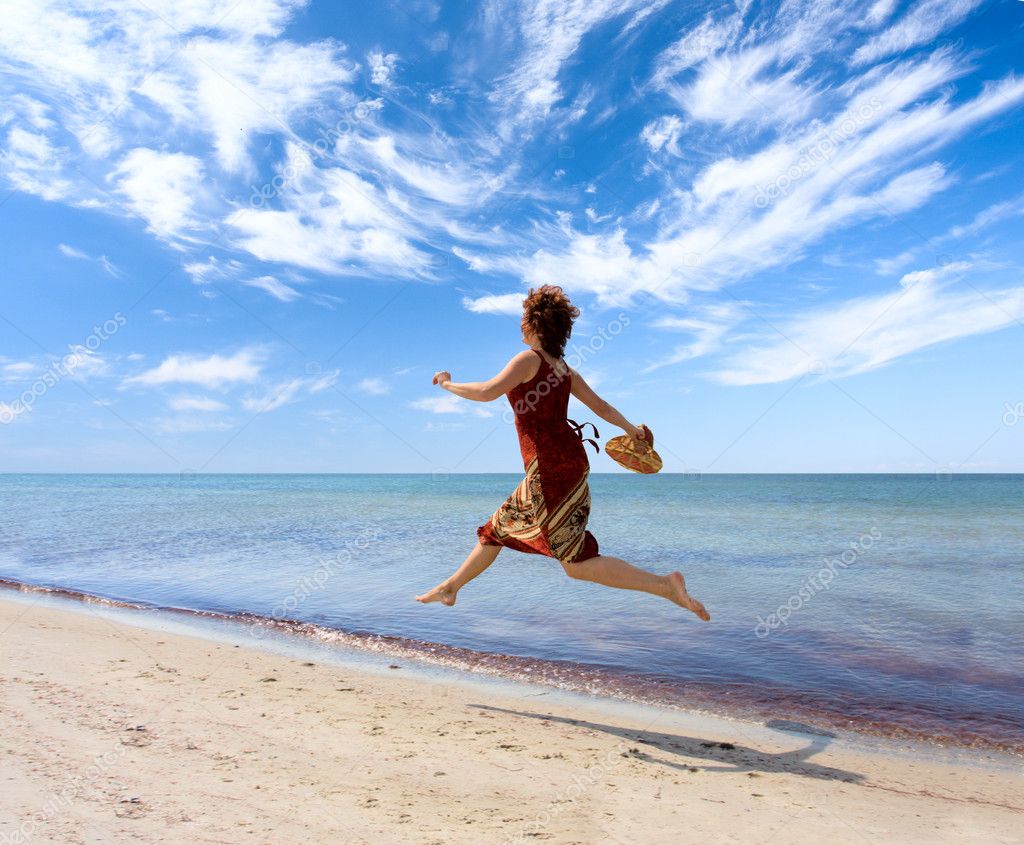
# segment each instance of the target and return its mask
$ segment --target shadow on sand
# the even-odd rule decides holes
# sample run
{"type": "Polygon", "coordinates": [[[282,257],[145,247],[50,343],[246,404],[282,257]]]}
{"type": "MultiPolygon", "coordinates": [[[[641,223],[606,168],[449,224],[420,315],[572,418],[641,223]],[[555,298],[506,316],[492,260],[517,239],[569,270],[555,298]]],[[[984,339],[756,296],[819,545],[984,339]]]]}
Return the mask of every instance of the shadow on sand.
{"type": "Polygon", "coordinates": [[[819,779],[857,783],[863,780],[863,775],[810,762],[810,758],[824,749],[835,738],[830,735],[814,736],[806,747],[782,753],[771,753],[738,744],[717,742],[677,734],[641,729],[634,729],[541,713],[514,710],[479,704],[473,704],[477,709],[508,714],[603,732],[618,737],[626,742],[639,744],[685,760],[664,759],[637,748],[631,748],[622,753],[632,758],[681,770],[692,770],[699,767],[705,771],[735,774],[747,772],[786,773],[819,779]],[[694,764],[694,760],[703,760],[722,765],[694,764]]]}

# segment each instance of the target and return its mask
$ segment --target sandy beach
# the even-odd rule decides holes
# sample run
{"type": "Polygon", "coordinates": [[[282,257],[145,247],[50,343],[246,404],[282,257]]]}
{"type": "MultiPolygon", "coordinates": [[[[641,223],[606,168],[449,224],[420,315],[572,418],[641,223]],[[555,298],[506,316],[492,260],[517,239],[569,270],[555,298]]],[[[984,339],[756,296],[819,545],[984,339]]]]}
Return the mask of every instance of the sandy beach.
{"type": "Polygon", "coordinates": [[[697,731],[678,714],[664,712],[649,718],[610,715],[607,707],[553,700],[529,686],[518,695],[466,684],[431,683],[398,668],[388,675],[285,657],[260,650],[112,622],[85,607],[71,611],[0,597],[3,787],[0,796],[0,842],[77,843],[113,842],[486,843],[549,841],[559,843],[720,841],[741,843],[1018,842],[1024,807],[1020,767],[979,765],[904,751],[892,753],[710,719],[697,731]]]}

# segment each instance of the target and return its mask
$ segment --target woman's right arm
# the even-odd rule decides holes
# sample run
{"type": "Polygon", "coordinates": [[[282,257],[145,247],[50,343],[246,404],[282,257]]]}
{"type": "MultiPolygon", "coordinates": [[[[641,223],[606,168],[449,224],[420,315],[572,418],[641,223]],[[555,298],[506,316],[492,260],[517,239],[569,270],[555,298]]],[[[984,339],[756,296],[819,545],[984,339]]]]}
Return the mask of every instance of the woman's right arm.
{"type": "Polygon", "coordinates": [[[622,429],[629,435],[640,440],[645,439],[644,430],[639,426],[633,425],[612,405],[597,395],[578,372],[571,370],[571,392],[575,397],[599,417],[605,421],[622,429]]]}

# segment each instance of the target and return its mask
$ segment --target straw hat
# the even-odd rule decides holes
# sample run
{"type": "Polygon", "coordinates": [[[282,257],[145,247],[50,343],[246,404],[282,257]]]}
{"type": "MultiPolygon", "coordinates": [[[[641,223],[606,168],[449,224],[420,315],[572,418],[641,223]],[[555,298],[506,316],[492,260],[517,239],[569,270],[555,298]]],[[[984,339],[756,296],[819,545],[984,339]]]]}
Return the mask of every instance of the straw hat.
{"type": "Polygon", "coordinates": [[[663,462],[660,456],[653,448],[653,434],[647,426],[642,425],[645,435],[645,440],[638,440],[628,435],[622,435],[609,439],[605,445],[605,451],[611,458],[624,467],[632,471],[645,474],[655,474],[663,468],[663,462]]]}

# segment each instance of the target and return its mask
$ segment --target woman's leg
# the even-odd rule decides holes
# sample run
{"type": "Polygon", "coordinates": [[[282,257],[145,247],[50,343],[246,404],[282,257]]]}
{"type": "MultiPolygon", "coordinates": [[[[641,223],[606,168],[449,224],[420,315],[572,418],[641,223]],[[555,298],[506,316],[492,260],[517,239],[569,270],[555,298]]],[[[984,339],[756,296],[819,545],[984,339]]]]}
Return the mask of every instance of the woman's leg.
{"type": "Polygon", "coordinates": [[[425,603],[439,601],[448,606],[455,605],[458,590],[486,570],[496,558],[502,547],[498,545],[486,545],[478,543],[473,550],[453,575],[431,590],[424,594],[416,597],[416,600],[425,603]]]}
{"type": "Polygon", "coordinates": [[[692,612],[705,621],[711,618],[702,604],[688,593],[683,575],[678,571],[663,575],[658,575],[634,566],[623,560],[613,557],[600,555],[577,563],[562,563],[563,568],[570,577],[597,583],[614,588],[641,591],[666,598],[692,612]]]}

